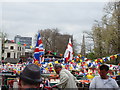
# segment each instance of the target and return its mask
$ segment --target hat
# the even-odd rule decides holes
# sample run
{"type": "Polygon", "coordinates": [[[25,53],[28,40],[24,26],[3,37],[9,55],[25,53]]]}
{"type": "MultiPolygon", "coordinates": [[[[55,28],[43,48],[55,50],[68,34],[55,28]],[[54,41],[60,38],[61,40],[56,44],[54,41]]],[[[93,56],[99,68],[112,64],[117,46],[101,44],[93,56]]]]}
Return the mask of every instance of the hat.
{"type": "Polygon", "coordinates": [[[30,64],[28,65],[24,68],[24,69],[20,74],[20,76],[18,73],[18,75],[21,79],[30,81],[35,82],[41,82],[42,81],[41,77],[40,70],[39,66],[38,66],[34,64],[30,64]]]}

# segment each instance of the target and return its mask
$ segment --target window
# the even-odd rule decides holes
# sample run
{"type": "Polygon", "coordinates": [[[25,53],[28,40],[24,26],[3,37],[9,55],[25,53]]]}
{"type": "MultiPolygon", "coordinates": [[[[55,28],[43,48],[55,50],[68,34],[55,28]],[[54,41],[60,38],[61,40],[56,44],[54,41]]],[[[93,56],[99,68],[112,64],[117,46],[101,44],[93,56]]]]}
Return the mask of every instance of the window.
{"type": "Polygon", "coordinates": [[[11,46],[10,49],[14,49],[14,46],[11,46]]]}
{"type": "Polygon", "coordinates": [[[21,48],[20,46],[20,50],[21,52],[21,48]]]}
{"type": "Polygon", "coordinates": [[[2,57],[2,60],[4,60],[4,57],[2,57]]]}
{"type": "Polygon", "coordinates": [[[16,55],[14,52],[14,57],[15,59],[15,55],[16,55]]]}
{"type": "Polygon", "coordinates": [[[19,48],[18,46],[18,50],[19,52],[19,48]]]}
{"type": "Polygon", "coordinates": [[[21,49],[24,50],[24,48],[21,49]]]}
{"type": "Polygon", "coordinates": [[[8,49],[8,47],[5,47],[5,49],[8,49]]]}
{"type": "Polygon", "coordinates": [[[7,58],[10,58],[10,53],[7,53],[7,58]]]}
{"type": "Polygon", "coordinates": [[[21,57],[20,56],[19,52],[18,54],[17,52],[17,58],[21,57]]]}

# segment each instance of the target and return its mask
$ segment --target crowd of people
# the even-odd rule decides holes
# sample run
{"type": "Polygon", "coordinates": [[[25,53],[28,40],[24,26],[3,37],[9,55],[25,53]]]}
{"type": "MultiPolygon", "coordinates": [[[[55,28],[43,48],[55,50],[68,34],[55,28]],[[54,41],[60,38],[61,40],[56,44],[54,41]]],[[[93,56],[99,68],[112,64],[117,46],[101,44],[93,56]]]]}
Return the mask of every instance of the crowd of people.
{"type": "MultiPolygon", "coordinates": [[[[31,64],[24,63],[20,64],[13,64],[13,65],[8,63],[7,65],[1,65],[0,71],[4,72],[9,71],[14,71],[15,75],[16,73],[19,78],[18,83],[18,88],[22,88],[21,89],[25,88],[29,89],[33,88],[40,89],[44,88],[44,86],[41,87],[41,84],[43,84],[42,76],[40,75],[44,72],[41,72],[41,70],[40,66],[31,63],[31,64]]],[[[83,74],[84,76],[85,72],[86,72],[90,71],[88,69],[84,69],[80,71],[79,71],[76,73],[75,71],[69,72],[71,71],[66,68],[67,66],[68,65],[64,66],[62,65],[64,64],[57,64],[59,63],[52,65],[52,69],[50,70],[54,70],[59,76],[59,78],[60,82],[52,86],[47,87],[47,89],[58,88],[63,90],[66,89],[76,90],[79,89],[77,85],[77,83],[81,83],[77,80],[76,75],[77,74],[83,74]]],[[[110,77],[112,76],[108,76],[109,71],[110,72],[109,68],[110,68],[109,66],[105,64],[101,64],[99,67],[99,68],[96,69],[99,75],[100,76],[96,76],[93,78],[92,76],[91,80],[92,79],[90,84],[89,87],[90,89],[103,88],[108,88],[108,89],[110,88],[119,89],[119,81],[118,83],[115,81],[119,80],[120,76],[116,77],[116,80],[112,78],[110,77]]],[[[91,69],[90,70],[91,72],[95,72],[95,70],[91,69]]],[[[47,66],[51,67],[51,64],[47,64],[47,66]]],[[[90,73],[88,74],[93,74],[91,73],[90,73]]],[[[49,69],[48,71],[50,71],[49,69]]]]}
{"type": "MultiPolygon", "coordinates": [[[[42,78],[40,70],[40,67],[38,65],[34,64],[28,64],[30,65],[26,65],[22,71],[20,72],[22,73],[17,73],[18,78],[19,76],[18,84],[18,88],[22,89],[26,89],[30,90],[34,88],[34,89],[38,89],[39,90],[44,88],[45,89],[44,87],[40,87],[40,86],[42,83],[42,78]]],[[[72,73],[68,70],[64,68],[63,68],[61,64],[54,64],[54,66],[53,66],[56,73],[57,74],[59,75],[60,82],[52,86],[47,87],[47,89],[58,88],[62,90],[70,89],[71,90],[78,90],[79,88],[78,86],[77,88],[77,83],[79,83],[75,76],[74,75],[72,71],[72,73]]],[[[110,89],[117,89],[115,90],[119,89],[119,87],[116,81],[117,80],[112,79],[111,77],[107,75],[109,70],[109,66],[108,66],[104,64],[99,67],[99,76],[95,76],[92,80],[89,87],[91,89],[95,89],[100,88],[104,89],[104,88],[108,89],[112,88],[110,89]]]]}

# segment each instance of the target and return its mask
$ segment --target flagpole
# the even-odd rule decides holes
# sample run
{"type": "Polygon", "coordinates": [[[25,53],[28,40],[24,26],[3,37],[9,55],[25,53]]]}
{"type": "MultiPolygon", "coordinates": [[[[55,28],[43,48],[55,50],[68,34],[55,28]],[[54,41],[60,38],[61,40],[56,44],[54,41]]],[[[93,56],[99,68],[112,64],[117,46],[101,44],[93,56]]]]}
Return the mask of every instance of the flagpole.
{"type": "Polygon", "coordinates": [[[42,58],[41,59],[42,55],[44,55],[44,51],[45,51],[43,47],[42,41],[40,33],[38,33],[37,40],[34,52],[34,63],[39,65],[40,63],[41,65],[41,60],[42,58]]]}
{"type": "Polygon", "coordinates": [[[64,54],[65,61],[67,64],[68,60],[72,60],[73,56],[73,50],[71,40],[71,38],[69,38],[69,42],[67,46],[66,50],[64,54]]]}

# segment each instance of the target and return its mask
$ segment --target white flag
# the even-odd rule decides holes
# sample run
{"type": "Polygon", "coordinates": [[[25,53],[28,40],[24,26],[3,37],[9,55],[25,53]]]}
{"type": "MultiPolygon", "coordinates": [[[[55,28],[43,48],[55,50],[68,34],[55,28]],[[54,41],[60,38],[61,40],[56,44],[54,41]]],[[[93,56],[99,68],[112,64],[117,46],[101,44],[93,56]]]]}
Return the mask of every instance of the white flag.
{"type": "Polygon", "coordinates": [[[64,58],[69,59],[67,60],[72,60],[73,56],[73,50],[71,40],[71,38],[69,38],[69,42],[67,46],[67,48],[64,54],[64,58]]]}

